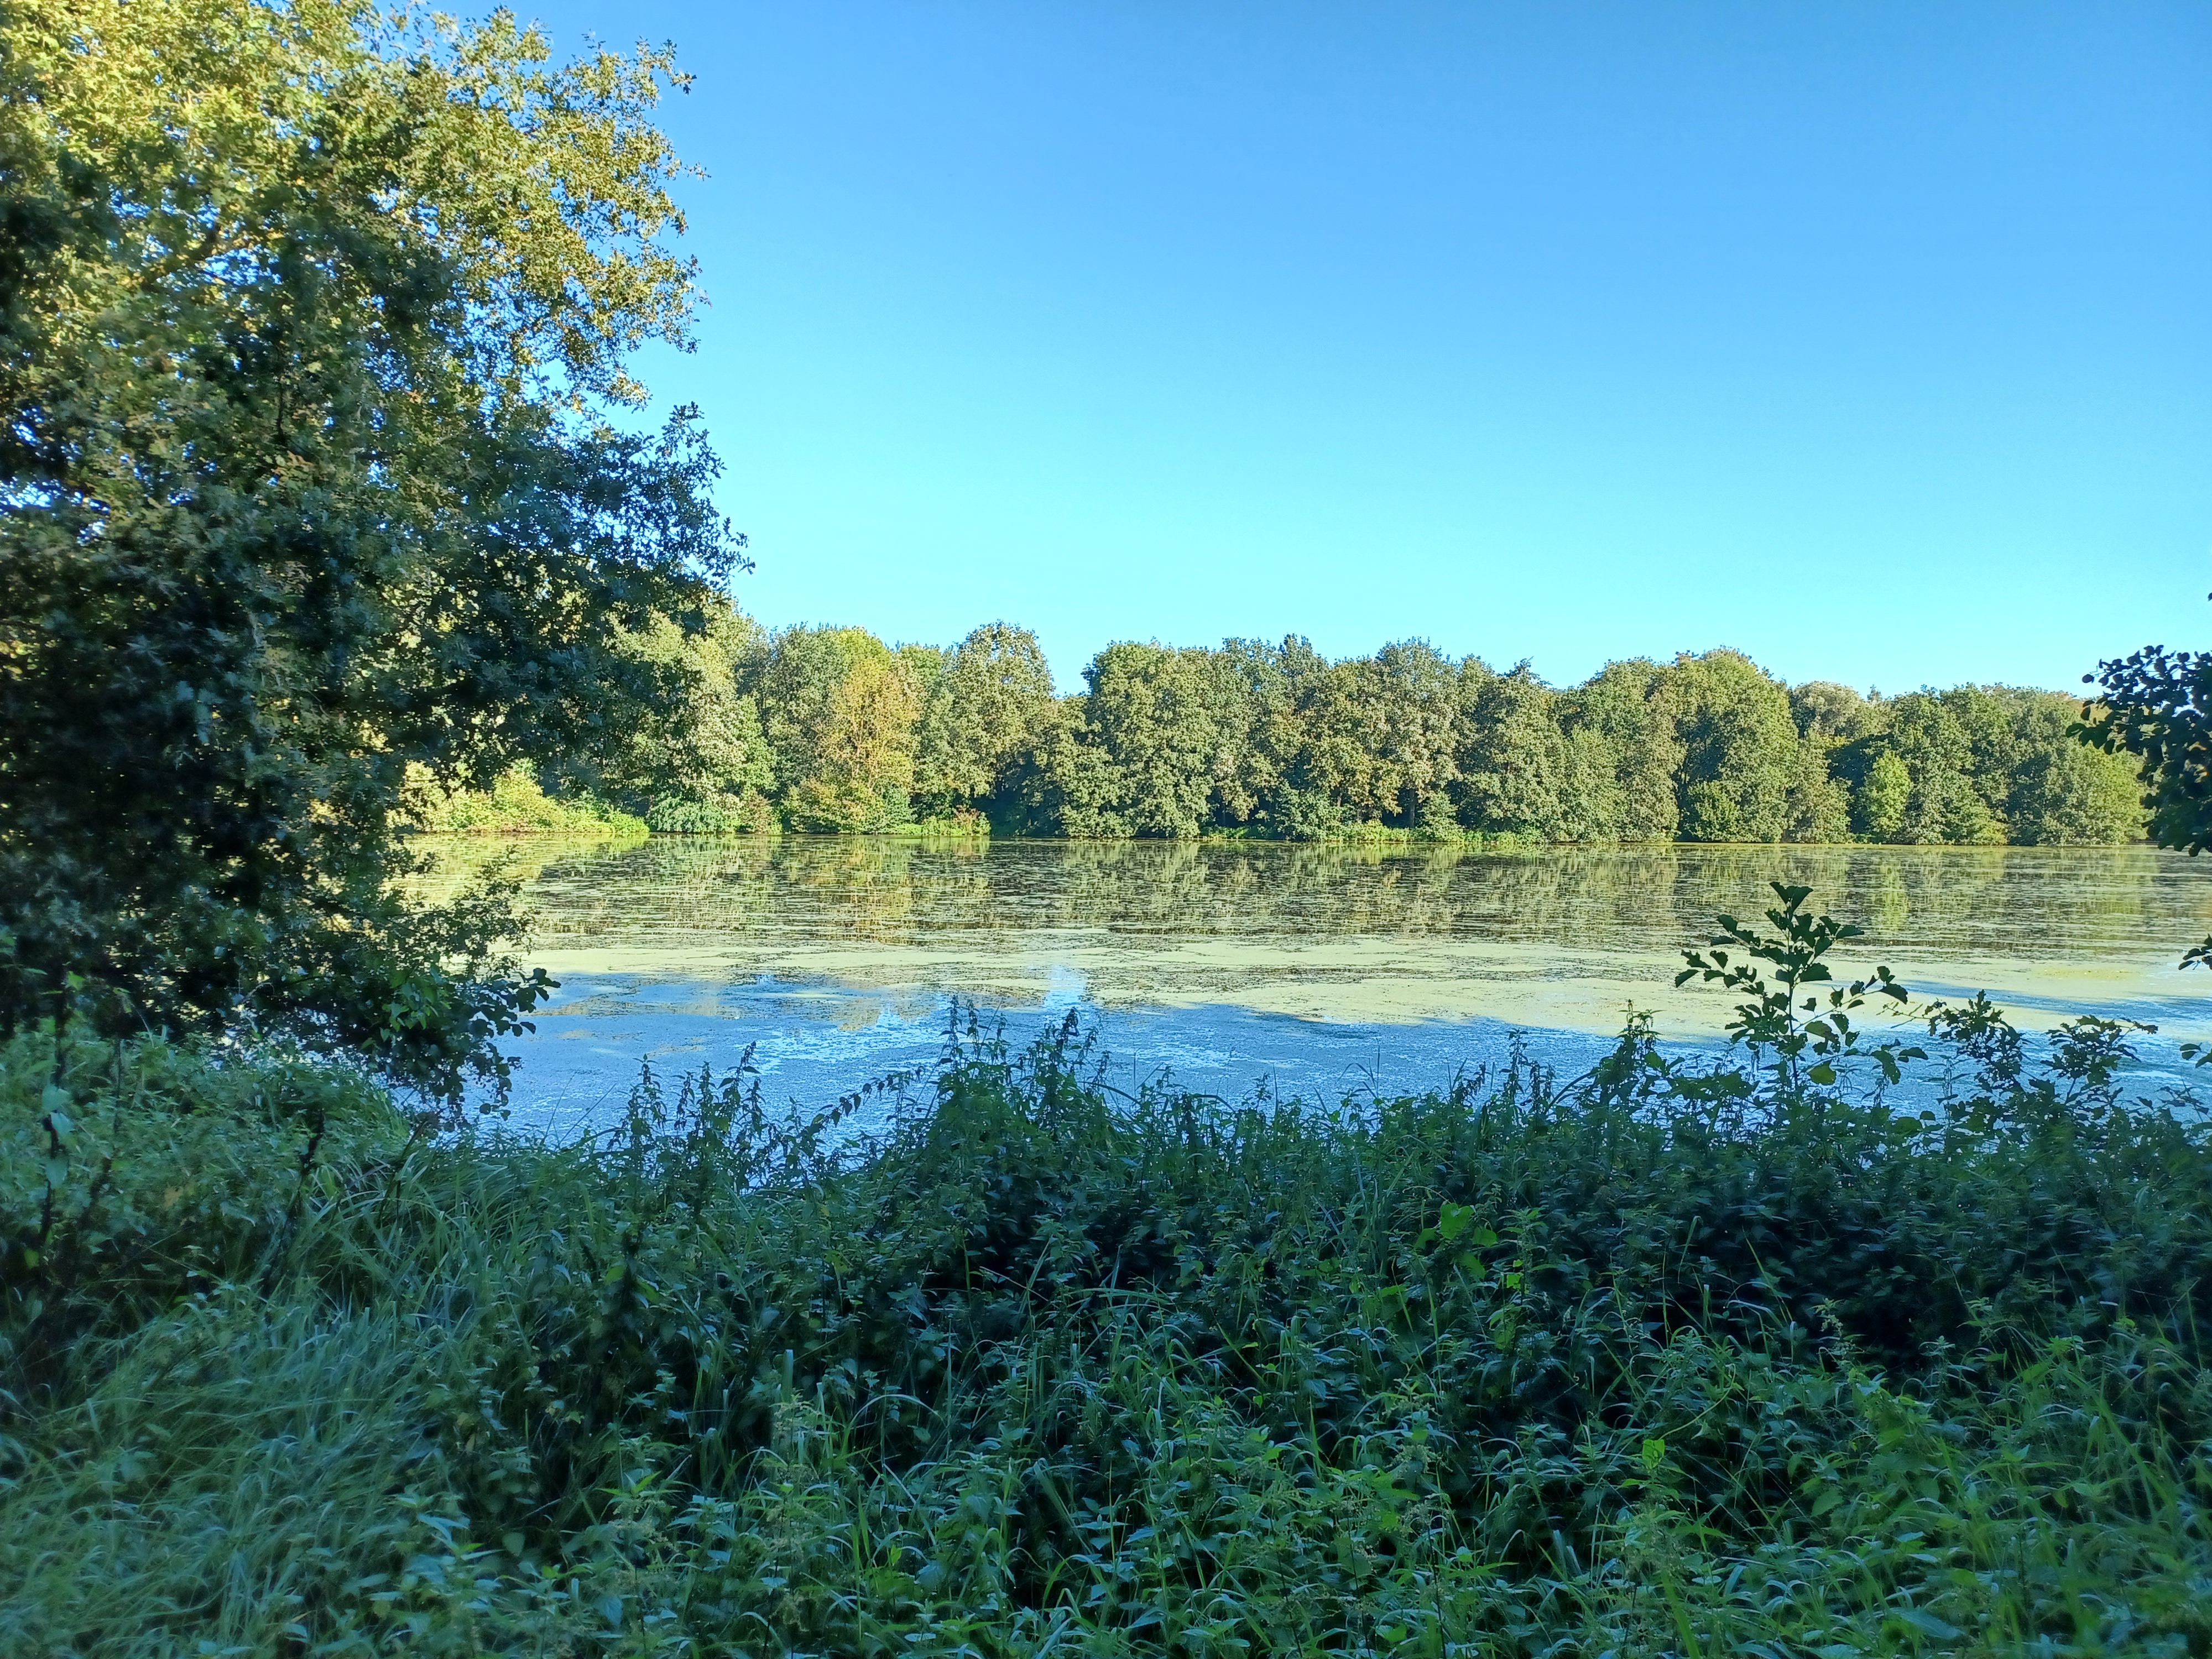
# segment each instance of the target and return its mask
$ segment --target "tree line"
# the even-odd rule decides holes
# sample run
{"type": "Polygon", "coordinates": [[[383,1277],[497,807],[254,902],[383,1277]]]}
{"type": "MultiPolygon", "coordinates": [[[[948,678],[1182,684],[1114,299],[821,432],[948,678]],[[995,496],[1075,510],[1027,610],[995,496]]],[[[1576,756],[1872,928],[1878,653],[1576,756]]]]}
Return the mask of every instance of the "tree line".
{"type": "Polygon", "coordinates": [[[880,832],[916,826],[1082,838],[1242,836],[1301,840],[1376,835],[1445,840],[1472,834],[1565,843],[1668,842],[2108,844],[2140,839],[2145,828],[2136,757],[2086,747],[2070,734],[2083,715],[2079,697],[2044,690],[1972,685],[1886,697],[1823,680],[1789,686],[1734,649],[1613,663],[1577,686],[1549,686],[1525,664],[1504,671],[1407,639],[1364,656],[1331,661],[1301,637],[1191,648],[1121,641],[1096,654],[1074,696],[1060,696],[1035,635],[1000,622],[981,626],[951,647],[889,644],[859,627],[796,626],[771,630],[726,605],[696,635],[660,623],[630,637],[629,651],[685,681],[683,704],[608,764],[554,768],[551,787],[606,799],[665,832],[880,832]]]}

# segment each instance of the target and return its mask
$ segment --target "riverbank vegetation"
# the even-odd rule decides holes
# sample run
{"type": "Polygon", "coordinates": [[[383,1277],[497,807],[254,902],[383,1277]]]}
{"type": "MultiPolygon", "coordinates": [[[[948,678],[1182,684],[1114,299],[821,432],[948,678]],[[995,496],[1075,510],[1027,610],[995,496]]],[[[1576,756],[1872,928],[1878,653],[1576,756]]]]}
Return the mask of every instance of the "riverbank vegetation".
{"type": "MultiPolygon", "coordinates": [[[[1775,980],[1743,991],[1741,1060],[1685,1064],[1632,1025],[1606,1064],[1571,1082],[1519,1064],[1434,1096],[1325,1103],[1113,1093],[1073,1025],[1017,1054],[970,1022],[932,1073],[793,1123],[746,1077],[642,1082],[610,1137],[554,1147],[484,1126],[441,1136],[342,1066],[21,1036],[0,1054],[6,1300],[0,1307],[0,1644],[11,1653],[1201,1654],[2200,1652],[2212,1638],[2212,1140],[2192,1106],[2128,1097],[2122,1027],[2075,1021],[2040,1061],[1985,1005],[1938,1014],[1887,1061],[1948,1076],[1940,1115],[1886,1103],[1881,1057],[1836,1024],[1879,980],[1808,1024],[1775,980]]],[[[1793,939],[1735,929],[1771,973],[1824,939],[1792,903],[1793,939]]]]}
{"type": "Polygon", "coordinates": [[[410,826],[422,833],[440,835],[551,835],[574,838],[636,841],[651,832],[645,821],[586,794],[567,800],[553,799],[538,782],[533,767],[522,763],[497,775],[489,790],[450,792],[439,788],[426,770],[410,775],[416,797],[404,809],[410,826]]]}
{"type": "Polygon", "coordinates": [[[1329,662],[1299,639],[1187,650],[1130,641],[1107,646],[1085,670],[1082,691],[1060,698],[1037,641],[1025,629],[991,623],[948,649],[888,644],[860,629],[800,627],[766,632],[726,606],[702,636],[662,626],[631,648],[689,677],[688,726],[639,740],[612,766],[568,768],[570,786],[615,798],[659,831],[886,832],[922,823],[1081,838],[1236,836],[1439,841],[1475,836],[1544,842],[1738,842],[2111,844],[2141,839],[2145,822],[2135,757],[2085,748],[2070,735],[2084,708],[2072,695],[1992,685],[1882,697],[1823,681],[1788,687],[1733,650],[1613,664],[1583,685],[1554,689],[1523,666],[1504,672],[1407,640],[1364,658],[1329,662]]]}

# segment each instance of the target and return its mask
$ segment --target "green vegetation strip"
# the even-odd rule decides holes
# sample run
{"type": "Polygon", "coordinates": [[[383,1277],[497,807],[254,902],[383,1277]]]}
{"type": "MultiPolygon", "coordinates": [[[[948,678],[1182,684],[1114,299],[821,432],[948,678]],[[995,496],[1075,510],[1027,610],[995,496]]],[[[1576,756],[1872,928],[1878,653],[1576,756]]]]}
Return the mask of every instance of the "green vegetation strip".
{"type": "MultiPolygon", "coordinates": [[[[1419,639],[1332,662],[1299,637],[1186,649],[1128,641],[1109,645],[1084,669],[1082,691],[1060,698],[1035,635],[1002,623],[982,626],[951,648],[886,643],[861,628],[799,627],[766,631],[732,605],[718,603],[697,634],[664,623],[623,638],[629,656],[686,684],[680,719],[643,732],[608,764],[567,761],[549,773],[556,793],[617,802],[660,833],[897,833],[920,823],[940,832],[1119,838],[1455,841],[1475,836],[1540,842],[1771,842],[2079,845],[2141,840],[2146,822],[2136,754],[2086,748],[2074,735],[2086,705],[2067,694],[1996,685],[1871,696],[1827,681],[1787,686],[1735,650],[1613,663],[1580,686],[1547,686],[1524,665],[1501,674],[1477,658],[1448,659],[1419,639]]],[[[429,822],[520,831],[543,827],[524,782],[511,807],[479,795],[429,810],[429,822]]]]}
{"type": "Polygon", "coordinates": [[[6,1291],[0,1453],[0,1650],[11,1655],[325,1654],[2203,1653],[2212,1638],[2211,1147],[2202,1116],[2120,1097],[2111,1029],[2083,1024],[2039,1073],[1998,1023],[1969,1011],[1939,1053],[1975,1079],[1940,1122],[1785,1071],[1684,1068],[1632,1030],[1610,1063],[1571,1086],[1522,1067],[1434,1095],[1336,1110],[1103,1091],[1073,1027],[1024,1054],[969,1030],[878,1141],[837,1150],[859,1098],[798,1129],[771,1121],[746,1078],[641,1087],[607,1144],[550,1148],[493,1132],[432,1135],[379,1091],[327,1064],[204,1057],[155,1043],[68,1047],[26,1035],[0,1054],[6,1291]]]}

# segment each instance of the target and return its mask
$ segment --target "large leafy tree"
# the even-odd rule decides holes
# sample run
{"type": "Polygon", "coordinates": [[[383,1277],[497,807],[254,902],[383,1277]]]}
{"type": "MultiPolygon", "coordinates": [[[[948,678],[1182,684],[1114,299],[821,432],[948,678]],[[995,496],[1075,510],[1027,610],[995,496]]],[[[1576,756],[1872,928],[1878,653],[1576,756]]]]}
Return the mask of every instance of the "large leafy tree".
{"type": "Polygon", "coordinates": [[[1449,827],[1453,815],[1447,788],[1457,780],[1455,750],[1458,733],[1459,670],[1422,640],[1393,642],[1371,656],[1334,664],[1316,685],[1305,711],[1316,760],[1315,769],[1330,798],[1353,822],[1385,823],[1396,827],[1449,827]]]}
{"type": "Polygon", "coordinates": [[[761,827],[769,812],[766,793],[773,783],[774,766],[761,721],[757,698],[739,684],[768,647],[760,625],[725,599],[707,605],[704,629],[688,629],[668,617],[655,617],[645,629],[625,635],[624,649],[678,674],[687,684],[680,703],[640,731],[614,763],[585,769],[566,756],[555,777],[610,796],[659,830],[718,832],[761,827]]]}
{"type": "MultiPolygon", "coordinates": [[[[2099,700],[2086,706],[2078,733],[2090,746],[2138,758],[2149,837],[2159,846],[2183,850],[2193,856],[2212,846],[2212,653],[2170,652],[2154,645],[2124,658],[2100,662],[2097,674],[2084,678],[2101,690],[2099,700]]],[[[2187,952],[2183,965],[2212,965],[2212,937],[2187,952]]]]}
{"type": "Polygon", "coordinates": [[[372,1050],[398,1073],[448,1093],[536,993],[495,956],[496,904],[410,913],[393,895],[408,861],[394,825],[410,762],[449,786],[483,785],[520,758],[614,752],[681,693],[681,675],[618,644],[656,615],[689,617],[741,555],[704,494],[714,461],[689,418],[642,439],[607,423],[644,397],[623,365],[640,343],[683,341],[694,273],[669,245],[682,226],[669,191],[679,166],[648,117],[674,70],[662,51],[551,66],[543,40],[501,13],[477,27],[391,15],[341,0],[7,0],[0,14],[0,1030],[45,1017],[118,1029],[230,1030],[243,1021],[372,1050]]]}
{"type": "Polygon", "coordinates": [[[1740,652],[1721,648],[1699,655],[1680,655],[1667,673],[1682,757],[1678,779],[1680,832],[1686,841],[1777,842],[1789,827],[1790,792],[1797,768],[1798,736],[1786,690],[1740,652]]]}
{"type": "Polygon", "coordinates": [[[914,653],[896,651],[865,629],[795,626],[776,633],[769,649],[738,682],[746,690],[757,687],[784,816],[796,830],[846,834],[887,829],[909,821],[924,677],[914,653]]]}
{"type": "Polygon", "coordinates": [[[2150,836],[2157,844],[2197,854],[2212,846],[2212,653],[2170,652],[2154,646],[2126,658],[2100,663],[2097,675],[2084,678],[2100,687],[2101,697],[2086,708],[2081,735],[2094,748],[2139,757],[2150,836]]]}
{"type": "Polygon", "coordinates": [[[1569,732],[1608,759],[1613,776],[1608,790],[1601,777],[1592,794],[1611,810],[1596,815],[1592,835],[1633,842],[1672,841],[1680,816],[1674,781],[1683,760],[1666,668],[1641,659],[1610,663],[1569,698],[1569,732]]]}
{"type": "Polygon", "coordinates": [[[924,697],[916,761],[917,792],[928,809],[937,813],[994,802],[1008,787],[1022,759],[1032,750],[1051,717],[1054,699],[1052,676],[1039,643],[1031,631],[998,621],[975,629],[951,651],[924,697]]]}
{"type": "Polygon", "coordinates": [[[1080,738],[1095,753],[1075,759],[1066,785],[1070,828],[1080,834],[1195,838],[1207,816],[1222,748],[1234,734],[1224,732],[1204,650],[1126,641],[1109,645],[1085,667],[1080,738]]]}
{"type": "Polygon", "coordinates": [[[1462,814],[1473,826],[1486,830],[1522,833],[1549,841],[1568,838],[1568,811],[1562,797],[1571,773],[1567,744],[1556,717],[1557,693],[1540,681],[1526,661],[1498,676],[1471,659],[1462,671],[1462,694],[1465,702],[1462,750],[1458,761],[1462,814]]]}

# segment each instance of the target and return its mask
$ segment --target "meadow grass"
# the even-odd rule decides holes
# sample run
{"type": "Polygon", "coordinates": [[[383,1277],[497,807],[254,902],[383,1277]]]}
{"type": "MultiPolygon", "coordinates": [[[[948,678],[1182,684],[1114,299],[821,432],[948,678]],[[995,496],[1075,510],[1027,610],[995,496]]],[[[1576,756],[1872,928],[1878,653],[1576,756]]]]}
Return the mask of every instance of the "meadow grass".
{"type": "Polygon", "coordinates": [[[2212,1393],[2203,1335],[2212,1304],[2212,1146],[2186,1107],[2127,1100],[2109,1066],[1990,1060],[1940,1116],[1893,1111],[1872,1085],[1793,1090],[1656,1064],[1647,1032],[1571,1084],[1519,1064],[1437,1095],[1316,1106],[1106,1090],[1075,1027],[1014,1054],[970,1020],[933,1073],[873,1097],[891,1127],[854,1139],[855,1099],[804,1124],[770,1113],[748,1077],[641,1082],[616,1134],[565,1148],[414,1120],[379,1089],[325,1064],[19,1038],[0,1055],[6,1304],[0,1319],[0,1651],[9,1655],[455,1654],[2203,1654],[2212,1650],[2212,1393]]]}

